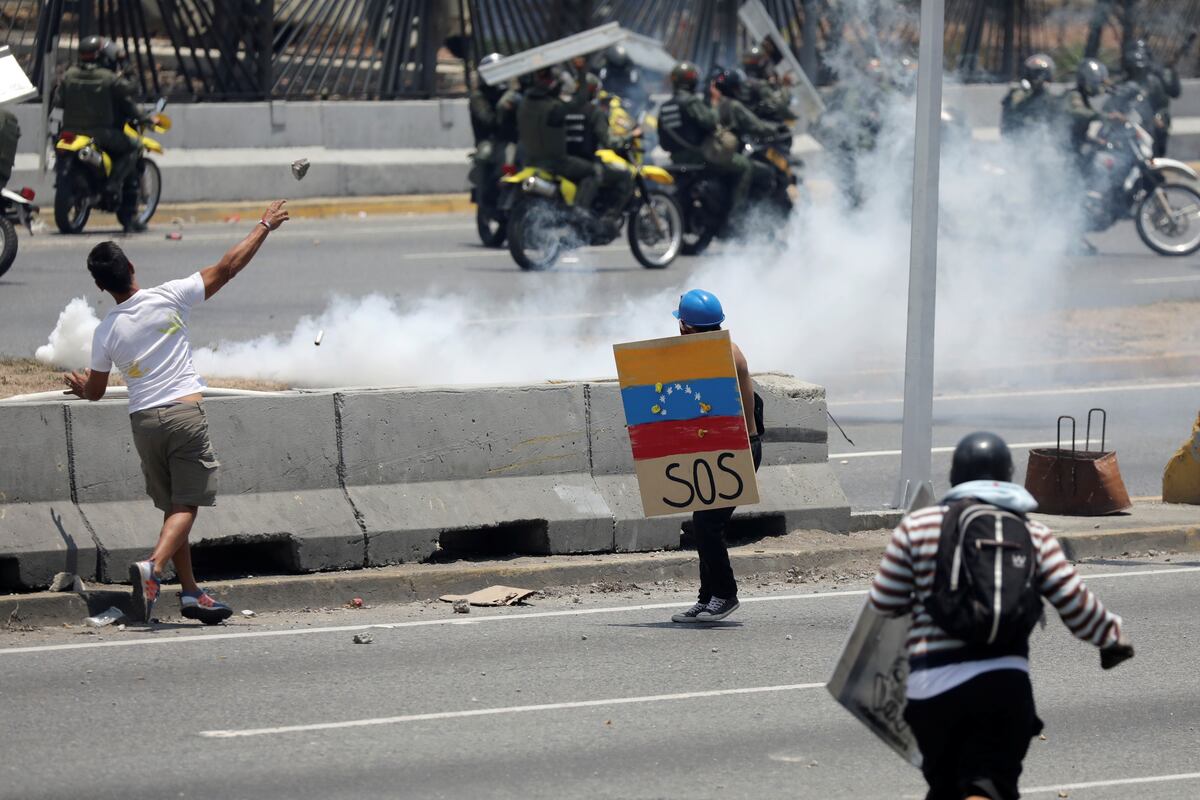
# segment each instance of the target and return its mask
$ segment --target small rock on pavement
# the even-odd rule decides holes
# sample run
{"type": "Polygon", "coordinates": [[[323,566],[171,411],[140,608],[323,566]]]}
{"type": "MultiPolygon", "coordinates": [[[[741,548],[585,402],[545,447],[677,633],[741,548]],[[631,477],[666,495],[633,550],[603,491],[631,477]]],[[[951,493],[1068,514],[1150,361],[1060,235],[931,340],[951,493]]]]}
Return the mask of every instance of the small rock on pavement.
{"type": "Polygon", "coordinates": [[[87,624],[93,627],[103,627],[111,624],[125,617],[123,612],[115,607],[111,607],[103,612],[94,616],[86,618],[87,624]]]}
{"type": "Polygon", "coordinates": [[[470,613],[470,605],[468,601],[464,599],[460,599],[453,602],[453,613],[466,614],[470,613]]]}
{"type": "Polygon", "coordinates": [[[718,653],[719,652],[718,648],[714,647],[710,650],[714,653],[718,653]]]}
{"type": "Polygon", "coordinates": [[[167,233],[165,237],[168,240],[175,241],[179,241],[183,238],[181,233],[177,231],[172,231],[167,233]]]}
{"type": "Polygon", "coordinates": [[[76,577],[73,573],[67,572],[60,572],[55,574],[54,578],[49,588],[50,592],[66,592],[72,590],[75,582],[76,577]]]}
{"type": "Polygon", "coordinates": [[[1063,790],[1059,791],[1057,796],[1060,798],[1067,798],[1069,797],[1069,793],[1067,791],[1063,790]]]}
{"type": "Polygon", "coordinates": [[[788,634],[785,636],[785,640],[790,641],[793,639],[792,635],[790,634],[788,634]]]}
{"type": "Polygon", "coordinates": [[[370,634],[364,633],[358,633],[360,634],[355,634],[352,640],[354,644],[370,644],[373,642],[373,638],[370,634]]]}
{"type": "Polygon", "coordinates": [[[245,609],[241,611],[241,615],[246,618],[252,618],[257,616],[253,610],[245,609]]]}
{"type": "Polygon", "coordinates": [[[364,602],[361,597],[356,597],[352,599],[351,604],[354,608],[363,608],[364,602]]]}

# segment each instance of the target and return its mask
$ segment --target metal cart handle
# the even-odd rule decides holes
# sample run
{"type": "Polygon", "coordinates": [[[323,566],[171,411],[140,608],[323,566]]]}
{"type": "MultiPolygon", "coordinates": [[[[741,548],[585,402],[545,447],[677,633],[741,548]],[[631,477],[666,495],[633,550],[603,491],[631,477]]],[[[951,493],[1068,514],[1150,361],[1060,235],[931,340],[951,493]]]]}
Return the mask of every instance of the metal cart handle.
{"type": "Polygon", "coordinates": [[[1099,452],[1105,452],[1106,436],[1107,412],[1102,408],[1091,408],[1088,413],[1086,432],[1086,440],[1085,447],[1090,453],[1090,433],[1093,415],[1098,411],[1101,416],[1101,439],[1099,452]]]}

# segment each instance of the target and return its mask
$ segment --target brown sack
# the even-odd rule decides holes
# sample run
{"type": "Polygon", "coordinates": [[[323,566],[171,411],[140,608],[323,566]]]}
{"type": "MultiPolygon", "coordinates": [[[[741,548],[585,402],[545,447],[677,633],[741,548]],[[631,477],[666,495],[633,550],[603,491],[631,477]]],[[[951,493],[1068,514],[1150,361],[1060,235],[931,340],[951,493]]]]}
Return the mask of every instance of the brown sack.
{"type": "MultiPolygon", "coordinates": [[[[1030,452],[1026,475],[1026,488],[1038,502],[1040,513],[1077,516],[1103,515],[1128,510],[1132,505],[1121,476],[1116,453],[1104,451],[1104,433],[1098,451],[1075,450],[1074,417],[1064,416],[1059,418],[1060,431],[1063,420],[1070,420],[1072,425],[1072,449],[1062,449],[1060,433],[1058,448],[1036,448],[1030,452]]],[[[1089,413],[1088,437],[1085,447],[1090,446],[1090,422],[1093,413],[1099,412],[1106,417],[1102,409],[1092,409],[1089,413]]]]}

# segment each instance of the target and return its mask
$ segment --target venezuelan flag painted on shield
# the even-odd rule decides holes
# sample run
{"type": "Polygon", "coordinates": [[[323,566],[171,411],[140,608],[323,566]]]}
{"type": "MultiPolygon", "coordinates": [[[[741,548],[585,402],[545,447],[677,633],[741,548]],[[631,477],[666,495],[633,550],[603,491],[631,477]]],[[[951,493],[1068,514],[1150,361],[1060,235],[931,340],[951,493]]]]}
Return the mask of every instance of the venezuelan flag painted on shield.
{"type": "Polygon", "coordinates": [[[617,345],[614,349],[630,443],[647,516],[750,504],[758,501],[747,428],[728,331],[705,333],[617,345]]]}

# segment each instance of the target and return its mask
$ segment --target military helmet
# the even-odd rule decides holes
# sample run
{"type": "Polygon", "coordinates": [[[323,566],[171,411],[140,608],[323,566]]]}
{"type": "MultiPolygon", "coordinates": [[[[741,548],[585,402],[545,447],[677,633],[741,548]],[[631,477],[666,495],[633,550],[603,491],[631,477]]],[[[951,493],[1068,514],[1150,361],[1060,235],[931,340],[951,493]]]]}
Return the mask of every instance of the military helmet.
{"type": "Polygon", "coordinates": [[[1053,79],[1054,64],[1049,56],[1040,53],[1029,56],[1024,62],[1021,69],[1021,78],[1030,83],[1033,88],[1039,88],[1053,79]]]}
{"type": "Polygon", "coordinates": [[[609,47],[605,52],[605,62],[607,66],[614,67],[618,69],[624,69],[630,66],[631,60],[627,50],[624,46],[619,44],[609,47]]]}
{"type": "Polygon", "coordinates": [[[560,82],[560,76],[557,70],[552,66],[547,66],[539,69],[533,73],[533,84],[539,86],[552,89],[556,88],[560,82]]]}
{"type": "Polygon", "coordinates": [[[80,60],[84,62],[94,62],[100,60],[106,60],[115,61],[118,53],[118,48],[110,39],[97,35],[92,35],[84,38],[80,42],[78,52],[80,60]]]}
{"type": "Polygon", "coordinates": [[[713,78],[712,83],[724,96],[737,98],[740,95],[742,87],[745,81],[745,73],[740,69],[723,69],[713,78]]]}
{"type": "Polygon", "coordinates": [[[750,75],[759,78],[765,77],[767,67],[770,61],[770,58],[762,47],[757,45],[749,48],[742,56],[742,64],[745,71],[750,75]]]}
{"type": "Polygon", "coordinates": [[[1077,72],[1077,86],[1087,97],[1094,97],[1100,93],[1109,76],[1107,67],[1097,59],[1087,58],[1080,63],[1077,72]]]}
{"type": "Polygon", "coordinates": [[[990,432],[975,432],[962,438],[953,453],[950,480],[952,486],[975,480],[1011,481],[1013,473],[1013,462],[1010,450],[1002,438],[990,432]]]}
{"type": "Polygon", "coordinates": [[[670,80],[673,87],[677,89],[681,88],[689,90],[695,90],[699,81],[699,71],[696,65],[690,62],[683,61],[677,64],[672,70],[670,74],[670,80]]]}

